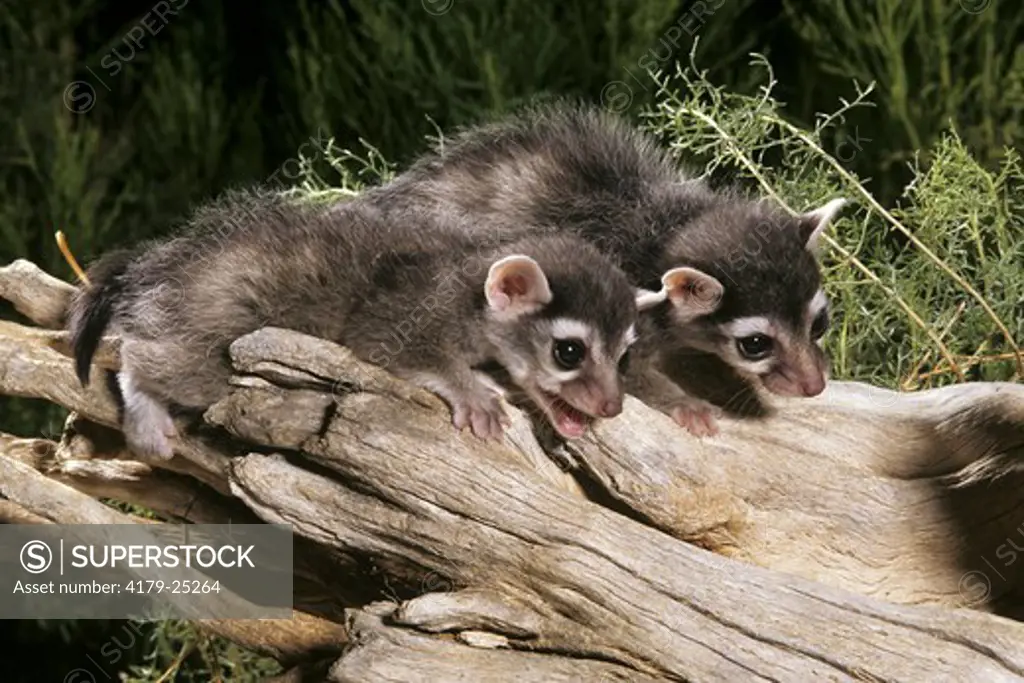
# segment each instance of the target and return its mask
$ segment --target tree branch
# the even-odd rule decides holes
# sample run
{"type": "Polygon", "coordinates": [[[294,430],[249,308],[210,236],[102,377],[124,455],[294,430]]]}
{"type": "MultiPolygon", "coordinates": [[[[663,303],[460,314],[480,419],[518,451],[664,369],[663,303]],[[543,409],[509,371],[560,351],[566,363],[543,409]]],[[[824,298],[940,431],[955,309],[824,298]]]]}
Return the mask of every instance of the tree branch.
{"type": "MultiPolygon", "coordinates": [[[[818,399],[775,400],[761,419],[724,418],[718,438],[695,440],[662,415],[629,398],[621,417],[601,422],[585,439],[545,450],[526,415],[511,409],[512,426],[502,443],[486,443],[454,431],[443,403],[323,340],[267,328],[237,340],[230,349],[236,372],[231,395],[207,411],[203,428],[189,429],[166,468],[134,461],[117,432],[117,402],[101,381],[81,390],[74,376],[63,333],[0,322],[0,393],[47,399],[74,411],[60,442],[0,436],[0,519],[95,522],[126,518],[92,499],[109,497],[139,504],[172,518],[200,521],[255,519],[290,524],[295,532],[296,605],[309,614],[286,622],[211,622],[210,629],[295,666],[292,677],[312,667],[333,680],[507,680],[511,670],[522,680],[787,680],[848,679],[919,680],[923,671],[933,678],[1003,680],[1024,678],[1024,625],[982,611],[1007,612],[1021,605],[1024,576],[1002,551],[1024,516],[1024,386],[978,382],[908,395],[839,381],[818,399]]],[[[54,328],[69,287],[24,264],[0,269],[0,290],[34,321],[54,328]]],[[[109,339],[102,363],[117,368],[117,340],[109,339]]]]}

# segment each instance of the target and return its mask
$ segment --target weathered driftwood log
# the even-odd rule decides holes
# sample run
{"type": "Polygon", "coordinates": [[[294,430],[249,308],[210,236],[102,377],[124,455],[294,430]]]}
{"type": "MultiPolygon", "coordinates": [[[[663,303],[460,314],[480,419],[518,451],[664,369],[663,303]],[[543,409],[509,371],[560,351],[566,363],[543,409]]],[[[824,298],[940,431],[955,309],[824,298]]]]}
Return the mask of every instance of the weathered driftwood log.
{"type": "MultiPolygon", "coordinates": [[[[0,440],[0,496],[5,497],[0,502],[0,518],[5,523],[114,524],[149,523],[154,522],[122,513],[69,486],[44,476],[29,467],[23,456],[28,440],[17,440],[6,437],[0,440]]],[[[342,625],[295,611],[292,620],[197,620],[204,630],[229,639],[251,649],[262,652],[286,663],[323,655],[324,652],[339,652],[346,642],[347,634],[342,625]]],[[[142,463],[108,462],[114,471],[122,470],[118,465],[142,467],[142,463]]]]}
{"type": "MultiPolygon", "coordinates": [[[[171,518],[211,521],[249,516],[292,525],[297,535],[296,562],[309,587],[295,604],[313,615],[289,622],[256,622],[217,631],[293,663],[319,661],[347,636],[349,647],[325,675],[336,681],[467,680],[783,680],[1024,680],[1024,625],[982,611],[1012,614],[1024,601],[1024,562],[1015,562],[1024,540],[1024,386],[976,383],[907,395],[838,381],[820,398],[780,402],[762,419],[724,419],[719,438],[696,440],[657,413],[630,399],[623,415],[548,457],[520,412],[503,444],[487,444],[452,430],[443,403],[326,342],[280,330],[261,330],[232,345],[236,391],[206,413],[212,429],[187,437],[167,471],[130,460],[116,434],[116,407],[102,383],[82,391],[73,376],[62,334],[6,323],[0,325],[0,393],[45,398],[76,411],[60,444],[38,439],[0,439],[0,460],[32,467],[53,485],[140,503],[171,518]]],[[[0,270],[0,288],[30,320],[51,328],[66,286],[25,264],[0,270]]],[[[0,518],[60,521],[7,484],[0,518]]],[[[110,340],[103,365],[116,368],[116,340],[110,340]]]]}

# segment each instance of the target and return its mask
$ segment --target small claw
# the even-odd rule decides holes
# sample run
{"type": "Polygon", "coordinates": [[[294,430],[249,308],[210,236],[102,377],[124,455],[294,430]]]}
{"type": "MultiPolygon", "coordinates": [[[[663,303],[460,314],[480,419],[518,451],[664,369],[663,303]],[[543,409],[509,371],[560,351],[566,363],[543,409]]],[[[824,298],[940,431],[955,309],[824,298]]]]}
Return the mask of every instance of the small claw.
{"type": "Polygon", "coordinates": [[[505,425],[508,421],[507,416],[496,401],[487,413],[488,431],[488,438],[498,442],[502,441],[504,433],[505,425]]]}
{"type": "Polygon", "coordinates": [[[714,405],[704,402],[697,404],[677,405],[671,409],[671,415],[676,422],[698,438],[717,435],[719,431],[717,424],[716,417],[719,411],[714,405]]]}
{"type": "Polygon", "coordinates": [[[453,425],[461,431],[469,425],[474,435],[481,439],[499,441],[503,438],[504,427],[511,423],[497,399],[488,397],[482,400],[469,400],[461,402],[453,406],[453,425]]]}
{"type": "Polygon", "coordinates": [[[471,416],[472,424],[472,431],[477,437],[485,440],[489,438],[491,426],[490,424],[491,418],[486,412],[480,411],[473,411],[471,416]]]}
{"type": "Polygon", "coordinates": [[[501,442],[504,437],[505,430],[511,426],[511,419],[502,411],[495,425],[495,440],[501,442]]]}
{"type": "Polygon", "coordinates": [[[453,406],[453,411],[452,422],[454,427],[459,431],[463,431],[469,423],[469,410],[467,404],[460,404],[453,406]]]}

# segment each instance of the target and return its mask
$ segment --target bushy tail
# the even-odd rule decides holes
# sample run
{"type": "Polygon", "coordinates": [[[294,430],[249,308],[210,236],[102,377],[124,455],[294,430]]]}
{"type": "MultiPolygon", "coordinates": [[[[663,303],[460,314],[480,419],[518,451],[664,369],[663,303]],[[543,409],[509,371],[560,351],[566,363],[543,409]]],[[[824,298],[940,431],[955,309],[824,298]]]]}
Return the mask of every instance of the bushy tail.
{"type": "Polygon", "coordinates": [[[122,294],[126,284],[123,275],[134,254],[128,249],[108,253],[88,270],[90,285],[84,286],[72,301],[68,313],[67,325],[75,361],[76,373],[83,386],[88,385],[92,359],[112,316],[114,303],[122,294]]]}

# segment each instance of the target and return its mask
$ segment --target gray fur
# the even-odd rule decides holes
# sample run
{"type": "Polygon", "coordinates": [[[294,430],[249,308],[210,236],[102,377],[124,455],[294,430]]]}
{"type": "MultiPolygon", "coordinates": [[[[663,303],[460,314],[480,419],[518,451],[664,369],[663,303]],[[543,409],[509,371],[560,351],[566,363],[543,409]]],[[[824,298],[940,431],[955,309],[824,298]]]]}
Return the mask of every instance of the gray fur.
{"type": "Polygon", "coordinates": [[[658,372],[674,357],[699,351],[716,354],[736,371],[779,394],[812,394],[822,389],[828,361],[809,331],[808,307],[822,285],[813,248],[824,222],[813,216],[792,217],[765,201],[750,199],[735,190],[713,190],[702,181],[688,179],[656,141],[611,114],[597,109],[563,104],[533,108],[504,120],[466,131],[422,159],[391,184],[369,194],[386,211],[411,206],[432,206],[439,214],[466,217],[465,223],[486,234],[523,234],[538,227],[583,237],[615,260],[638,287],[660,290],[663,273],[684,265],[714,277],[725,289],[717,306],[705,314],[680,317],[670,301],[663,302],[644,316],[633,381],[641,398],[670,412],[685,423],[695,409],[710,421],[710,405],[689,396],[665,377],[635,379],[637,373],[658,372]],[[774,357],[768,363],[748,363],[737,351],[737,340],[727,335],[728,323],[753,316],[769,318],[776,340],[774,357]]]}
{"type": "Polygon", "coordinates": [[[125,401],[125,432],[132,448],[146,455],[170,456],[170,444],[161,436],[173,434],[166,407],[202,410],[226,395],[230,370],[226,351],[232,340],[266,325],[289,328],[344,344],[359,356],[437,392],[452,405],[457,426],[470,426],[479,436],[498,436],[504,417],[493,392],[474,369],[494,361],[509,371],[513,381],[538,401],[537,383],[587,414],[609,416],[621,409],[621,390],[615,370],[619,349],[636,317],[633,290],[624,275],[585,242],[567,235],[483,240],[453,219],[413,212],[386,219],[373,205],[356,199],[328,212],[259,193],[235,193],[196,212],[186,229],[170,239],[142,245],[128,258],[119,253],[118,268],[105,267],[103,260],[89,271],[104,276],[73,300],[68,325],[87,366],[93,345],[82,330],[92,320],[91,334],[98,334],[95,311],[101,304],[109,309],[109,328],[123,336],[120,384],[125,401]],[[552,301],[535,311],[499,321],[489,307],[483,286],[492,262],[515,253],[533,258],[547,277],[552,301]],[[605,371],[603,384],[586,381],[607,368],[589,368],[587,376],[574,383],[552,381],[546,363],[551,359],[551,322],[567,316],[587,322],[610,351],[611,380],[605,371]]]}

